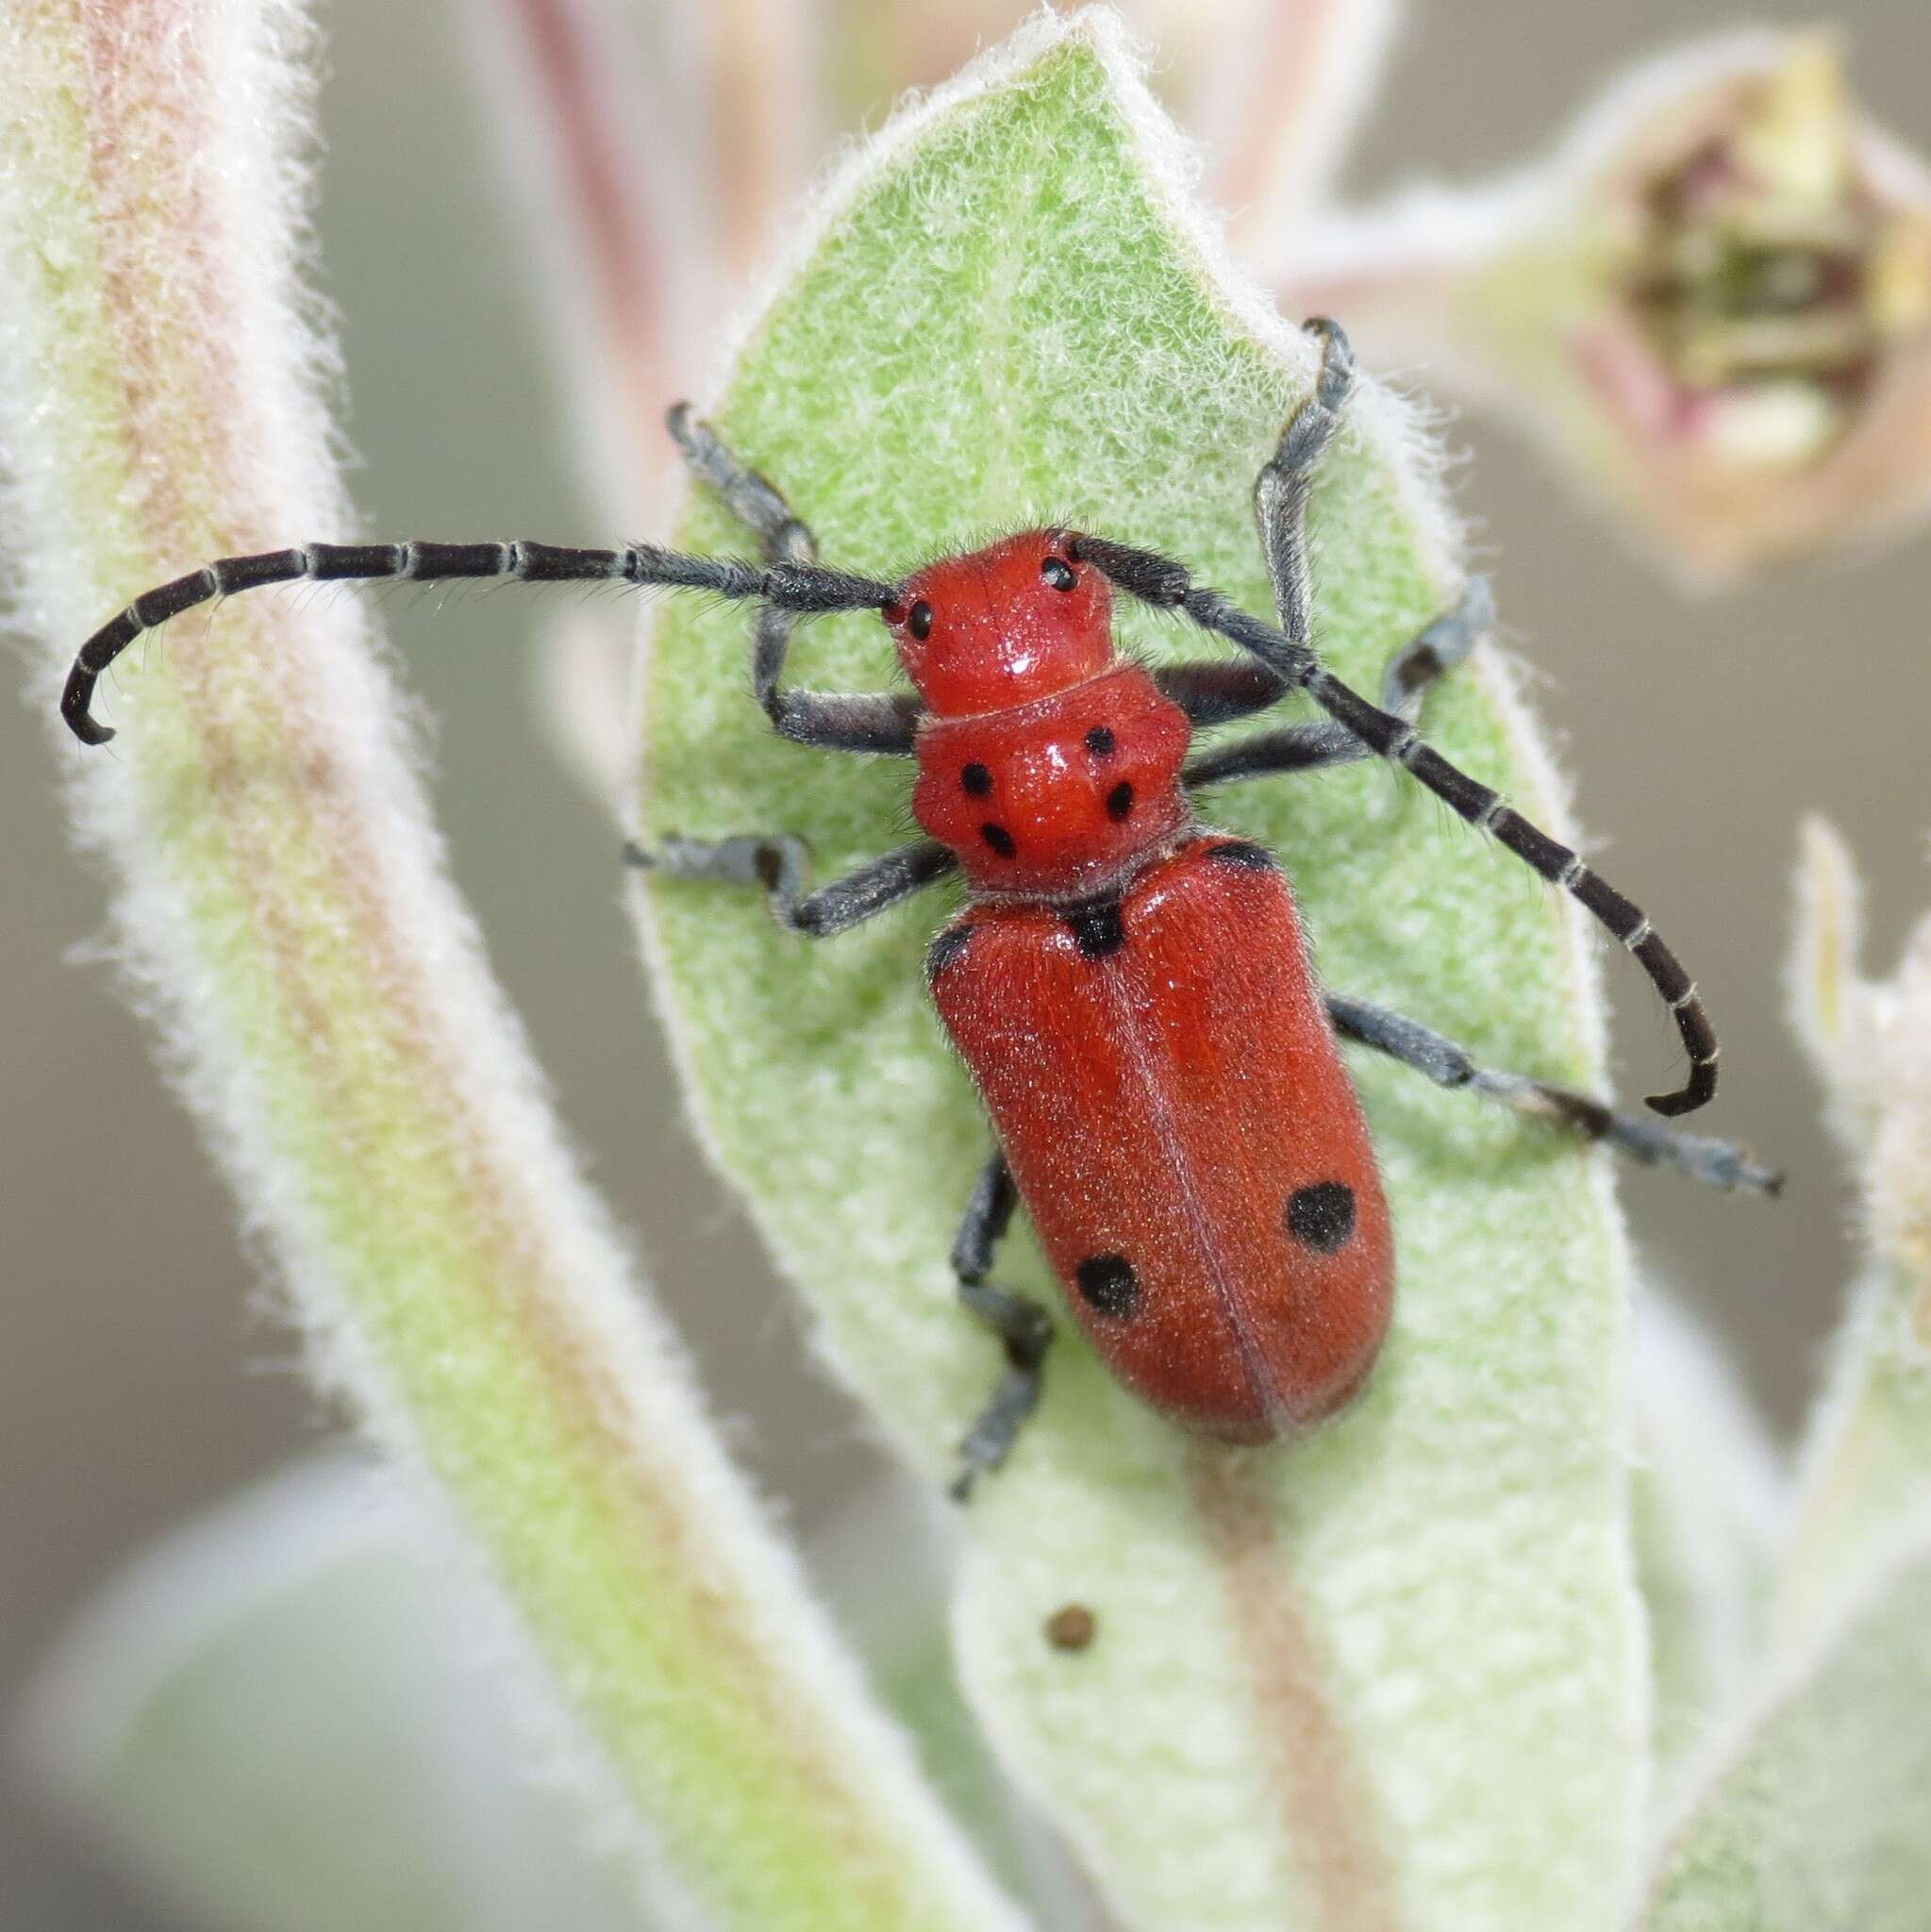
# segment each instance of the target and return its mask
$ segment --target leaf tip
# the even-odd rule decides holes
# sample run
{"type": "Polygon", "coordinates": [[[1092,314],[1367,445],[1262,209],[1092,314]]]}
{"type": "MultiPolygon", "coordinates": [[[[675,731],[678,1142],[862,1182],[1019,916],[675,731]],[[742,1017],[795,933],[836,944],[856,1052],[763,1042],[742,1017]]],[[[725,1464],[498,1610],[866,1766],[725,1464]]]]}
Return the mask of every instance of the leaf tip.
{"type": "Polygon", "coordinates": [[[1793,935],[1789,970],[1789,993],[1792,1023],[1822,1078],[1831,1084],[1839,1079],[1851,1006],[1856,991],[1856,962],[1861,941],[1861,888],[1848,845],[1829,820],[1815,812],[1806,814],[1800,825],[1795,881],[1793,935]]]}

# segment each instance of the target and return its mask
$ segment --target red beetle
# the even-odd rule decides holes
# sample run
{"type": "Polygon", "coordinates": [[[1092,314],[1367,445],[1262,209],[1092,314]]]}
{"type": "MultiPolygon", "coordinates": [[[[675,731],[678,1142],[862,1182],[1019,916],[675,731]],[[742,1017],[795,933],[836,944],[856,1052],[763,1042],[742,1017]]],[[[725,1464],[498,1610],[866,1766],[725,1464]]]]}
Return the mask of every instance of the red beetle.
{"type": "Polygon", "coordinates": [[[918,737],[917,823],[956,856],[977,902],[932,943],[927,974],[939,1012],[983,1094],[1010,1173],[1081,1324],[1122,1380],[1176,1422],[1229,1441],[1259,1441],[1321,1420],[1344,1403],[1370,1369],[1388,1324],[1394,1277],[1389,1217],[1365,1124],[1307,963],[1290,887],[1264,848],[1200,830],[1181,782],[1192,725],[1146,669],[1112,660],[1109,586],[1063,531],[1030,532],[918,574],[886,613],[907,671],[929,709],[918,737]]]}
{"type": "Polygon", "coordinates": [[[803,845],[781,835],[626,847],[629,861],[676,877],[763,886],[787,926],[812,937],[840,932],[954,871],[964,874],[972,904],[931,942],[926,969],[937,1008],[986,1101],[996,1141],[952,1251],[963,1303],[1003,1341],[1007,1369],[965,1441],[957,1494],[1004,1459],[1037,1399],[1053,1324],[1043,1308],[986,1278],[1015,1204],[1024,1199],[1077,1320],[1121,1381],[1178,1424],[1232,1442],[1260,1442],[1318,1423],[1346,1403],[1371,1371],[1390,1322],[1395,1262],[1387,1203],[1338,1036],[1387,1052],[1442,1086],[1467,1089],[1722,1187],[1774,1191],[1779,1181],[1732,1144],[1679,1133],[1538,1080],[1479,1069],[1462,1048],[1401,1015],[1319,988],[1309,969],[1290,887],[1269,851],[1200,825],[1191,800],[1203,788],[1381,755],[1587,907],[1640,961],[1674,1016],[1691,1062],[1686,1088],[1648,1103],[1664,1116],[1690,1111],[1714,1094],[1717,1043],[1691,982],[1639,908],[1420,738],[1413,724],[1427,687],[1469,651],[1490,614],[1481,581],[1390,664],[1380,708],[1332,677],[1309,649],[1304,511],[1308,479],[1339,424],[1353,375],[1344,336],[1319,323],[1324,351],[1315,392],[1290,422],[1256,491],[1280,626],[1255,620],[1163,557],[1068,529],[1025,532],[889,584],[818,566],[810,535],[770,482],[737,459],[681,405],[670,424],[692,468],[760,538],[763,566],[632,546],[612,552],[528,543],[316,545],[222,560],[146,593],[87,641],[68,680],[62,712],[87,743],[108,738],[90,710],[97,677],[138,636],[183,610],[241,589],[291,580],[482,577],[673,585],[756,600],[753,687],[779,734],[829,750],[915,758],[914,814],[926,836],[820,890],[806,891],[803,845]],[[803,615],[865,607],[880,609],[917,697],[803,692],[779,684],[791,632],[803,615]],[[1116,588],[1234,642],[1245,658],[1146,669],[1115,658],[1110,608],[1116,588]],[[1190,758],[1193,732],[1262,710],[1294,689],[1307,691],[1333,722],[1279,727],[1190,758]]]}

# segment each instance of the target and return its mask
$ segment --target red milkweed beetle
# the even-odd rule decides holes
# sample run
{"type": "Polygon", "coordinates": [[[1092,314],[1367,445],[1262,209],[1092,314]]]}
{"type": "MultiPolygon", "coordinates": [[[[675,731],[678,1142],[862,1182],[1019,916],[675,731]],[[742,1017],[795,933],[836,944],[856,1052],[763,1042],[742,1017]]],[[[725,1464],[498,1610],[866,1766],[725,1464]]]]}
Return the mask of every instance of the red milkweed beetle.
{"type": "Polygon", "coordinates": [[[615,552],[513,542],[320,545],[222,560],[147,592],[88,641],[68,678],[62,714],[86,743],[112,736],[90,713],[97,676],[141,634],[186,609],[243,589],[295,580],[492,577],[688,587],[755,601],[753,689],[779,735],[826,750],[915,758],[914,815],[927,837],[809,892],[802,842],[780,835],[626,846],[626,860],[672,877],[761,886],[788,928],[816,937],[841,932],[948,874],[963,874],[972,903],[932,941],[925,966],[936,1007],[985,1099],[996,1138],[951,1253],[962,1301],[1003,1342],[1007,1367],[962,1447],[957,1495],[1003,1461],[1037,1400],[1053,1323],[1042,1307],[989,1280],[995,1247],[1023,1198],[1076,1319],[1117,1376],[1176,1424],[1231,1442],[1259,1442],[1314,1424],[1345,1404],[1372,1369],[1390,1319],[1394,1253],[1378,1169],[1337,1039],[1386,1053],[1444,1087],[1464,1089],[1721,1187],[1775,1192],[1779,1179],[1732,1144],[1679,1133],[1539,1080],[1479,1069],[1463,1048],[1414,1022],[1315,984],[1288,882],[1271,852],[1200,825],[1190,801],[1204,788],[1382,756],[1583,904],[1638,958],[1676,1020],[1691,1066],[1685,1089],[1647,1103],[1665,1117],[1698,1108],[1715,1092],[1716,1041],[1692,984],[1640,908],[1422,740],[1414,726],[1426,688],[1468,653],[1491,616],[1482,580],[1390,662],[1379,708],[1334,678],[1311,652],[1305,510],[1311,474],[1338,428],[1353,375],[1345,336],[1317,321],[1323,352],[1315,391],[1288,424],[1255,491],[1280,625],[1257,621],[1161,556],[1068,529],[1029,530],[887,584],[817,565],[811,535],[774,488],[679,405],[669,424],[690,464],[761,541],[762,566],[634,545],[615,552]],[[857,608],[880,610],[917,696],[806,692],[779,683],[799,618],[857,608]],[[1116,590],[1233,641],[1246,658],[1146,669],[1115,657],[1109,613],[1116,590]],[[1259,712],[1300,689],[1332,722],[1279,727],[1190,758],[1193,731],[1259,712]]]}

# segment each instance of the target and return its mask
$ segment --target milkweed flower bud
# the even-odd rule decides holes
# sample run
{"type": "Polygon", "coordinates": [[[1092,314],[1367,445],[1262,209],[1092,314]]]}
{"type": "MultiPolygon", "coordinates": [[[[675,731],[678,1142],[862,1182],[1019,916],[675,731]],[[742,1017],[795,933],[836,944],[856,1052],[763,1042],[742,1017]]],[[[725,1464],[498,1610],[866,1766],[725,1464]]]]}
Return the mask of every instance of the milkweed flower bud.
{"type": "Polygon", "coordinates": [[[1709,579],[1874,537],[1931,505],[1931,172],[1864,117],[1848,95],[1837,42],[1813,32],[1729,36],[1653,60],[1606,93],[1545,167],[1497,189],[1420,197],[1353,230],[1336,225],[1290,280],[1289,300],[1337,304],[1373,351],[1438,362],[1532,419],[1579,473],[1696,575],[1709,579]]]}

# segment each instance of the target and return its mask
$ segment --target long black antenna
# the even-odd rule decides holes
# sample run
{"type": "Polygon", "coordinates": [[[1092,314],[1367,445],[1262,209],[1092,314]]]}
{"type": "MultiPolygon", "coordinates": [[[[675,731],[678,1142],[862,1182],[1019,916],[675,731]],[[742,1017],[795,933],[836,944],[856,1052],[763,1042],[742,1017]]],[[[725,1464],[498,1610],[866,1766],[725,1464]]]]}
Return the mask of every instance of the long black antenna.
{"type": "Polygon", "coordinates": [[[1305,690],[1323,709],[1377,755],[1399,766],[1479,829],[1490,833],[1545,879],[1567,890],[1637,958],[1674,1019],[1691,1065],[1689,1079],[1679,1091],[1647,1097],[1646,1105],[1666,1118],[1685,1114],[1705,1106],[1716,1093],[1718,1041],[1693,983],[1642,910],[1590,870],[1584,861],[1427,744],[1406,720],[1381,709],[1333,675],[1307,645],[1232,605],[1221,592],[1194,584],[1186,566],[1150,552],[1081,534],[1073,540],[1074,551],[1124,592],[1154,608],[1179,610],[1207,631],[1224,637],[1256,658],[1287,688],[1305,690]]]}
{"type": "Polygon", "coordinates": [[[145,592],[87,640],[68,675],[61,702],[62,716],[81,742],[98,746],[116,734],[91,715],[93,692],[100,676],[139,637],[188,610],[237,592],[280,583],[402,579],[418,582],[492,578],[536,583],[601,582],[701,590],[734,599],[755,598],[798,614],[885,608],[896,595],[893,586],[806,561],[776,561],[763,567],[736,559],[693,557],[641,543],[619,549],[591,549],[518,541],[464,544],[430,541],[353,544],[319,544],[221,559],[145,592]]]}
{"type": "MultiPolygon", "coordinates": [[[[762,566],[737,559],[701,558],[641,543],[610,550],[559,546],[526,541],[463,544],[415,541],[391,544],[317,544],[220,559],[145,592],[94,633],[80,649],[62,691],[61,715],[82,743],[101,745],[116,735],[91,713],[99,676],[141,636],[188,610],[241,591],[290,582],[497,579],[537,583],[608,582],[703,591],[798,614],[887,608],[897,599],[895,586],[804,560],[775,560],[762,566]]],[[[1647,1098],[1652,1109],[1670,1118],[1702,1108],[1716,1092],[1717,1039],[1691,980],[1640,908],[1591,871],[1582,860],[1430,746],[1401,717],[1379,708],[1333,675],[1307,645],[1234,606],[1217,591],[1195,585],[1185,565],[1143,550],[1082,534],[1071,540],[1075,552],[1124,591],[1155,608],[1175,609],[1247,652],[1287,688],[1301,689],[1372,751],[1396,764],[1551,881],[1565,889],[1634,955],[1673,1016],[1691,1065],[1683,1090],[1647,1098]]]]}

